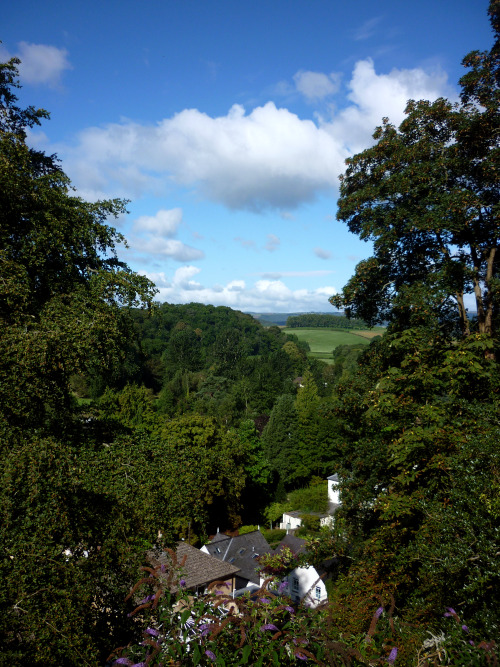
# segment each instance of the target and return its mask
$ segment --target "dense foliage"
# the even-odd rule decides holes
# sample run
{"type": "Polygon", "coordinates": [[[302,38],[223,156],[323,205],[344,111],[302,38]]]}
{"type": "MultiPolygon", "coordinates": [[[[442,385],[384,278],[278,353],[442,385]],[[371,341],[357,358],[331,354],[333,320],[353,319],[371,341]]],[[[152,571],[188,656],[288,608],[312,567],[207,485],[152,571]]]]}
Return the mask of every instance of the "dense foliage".
{"type": "Polygon", "coordinates": [[[305,313],[298,315],[288,317],[286,326],[291,328],[308,327],[325,327],[337,329],[364,329],[368,327],[365,321],[352,318],[348,318],[339,314],[305,313]]]}
{"type": "Polygon", "coordinates": [[[111,647],[131,645],[114,656],[121,665],[140,659],[178,664],[287,664],[306,659],[322,664],[471,664],[495,664],[500,618],[498,609],[500,534],[500,376],[497,359],[499,201],[498,196],[499,2],[489,5],[496,40],[492,50],[466,56],[461,103],[409,101],[406,119],[397,130],[387,121],[375,132],[375,146],[350,159],[342,182],[338,216],[358,235],[374,240],[375,256],[358,266],[355,275],[333,303],[368,322],[389,321],[387,332],[366,346],[342,346],[335,350],[333,367],[307,357],[307,346],[275,325],[265,329],[250,316],[224,308],[194,304],[152,304],[155,288],[117,259],[114,246],[123,240],[106,219],[124,212],[124,201],[85,202],[76,196],[55,157],[28,148],[25,131],[49,116],[45,111],[18,107],[15,95],[17,61],[0,66],[0,439],[2,460],[0,487],[0,640],[3,662],[12,665],[103,664],[111,647]],[[147,580],[160,593],[131,618],[122,610],[147,550],[163,550],[180,538],[199,545],[214,529],[276,521],[287,507],[314,513],[324,508],[324,477],[339,473],[342,503],[333,528],[310,542],[308,561],[318,566],[330,560],[329,604],[313,612],[277,596],[279,581],[222,611],[223,596],[192,599],[180,588],[183,611],[154,572],[147,580]],[[466,318],[464,296],[470,291],[476,300],[477,321],[466,318]]]}

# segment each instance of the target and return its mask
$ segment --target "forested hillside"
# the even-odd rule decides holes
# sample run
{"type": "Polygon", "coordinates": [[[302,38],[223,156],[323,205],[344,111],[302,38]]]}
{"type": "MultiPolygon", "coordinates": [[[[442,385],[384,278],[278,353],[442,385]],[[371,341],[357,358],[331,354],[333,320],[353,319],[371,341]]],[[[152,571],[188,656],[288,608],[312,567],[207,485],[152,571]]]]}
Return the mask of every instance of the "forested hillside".
{"type": "Polygon", "coordinates": [[[288,317],[286,326],[291,328],[306,327],[324,327],[348,329],[363,329],[367,328],[366,322],[352,317],[350,318],[340,315],[313,313],[306,313],[288,317]]]}
{"type": "MultiPolygon", "coordinates": [[[[349,159],[341,184],[338,217],[355,233],[374,242],[374,256],[360,263],[348,285],[330,301],[360,322],[389,322],[386,334],[365,346],[343,346],[335,351],[333,367],[306,357],[306,345],[277,327],[265,328],[250,316],[221,306],[155,304],[155,286],[120,261],[114,249],[123,238],[107,221],[124,212],[125,203],[117,200],[88,203],[76,196],[57,159],[28,147],[27,132],[49,116],[44,110],[18,107],[16,92],[18,61],[0,65],[0,424],[2,466],[0,489],[0,646],[2,665],[103,665],[112,649],[133,644],[130,654],[138,664],[296,664],[298,660],[335,665],[399,664],[497,664],[500,633],[500,476],[499,267],[500,7],[496,0],[489,5],[495,41],[491,50],[467,55],[460,103],[409,101],[404,122],[397,128],[386,121],[374,132],[375,145],[349,159]],[[205,628],[193,644],[182,641],[191,612],[173,613],[169,595],[144,598],[145,615],[136,622],[124,603],[151,548],[165,549],[181,538],[199,546],[216,530],[263,522],[293,490],[317,485],[335,471],[340,476],[342,504],[332,529],[323,529],[309,543],[308,563],[330,562],[329,603],[313,612],[270,594],[243,603],[245,612],[205,628]],[[478,318],[467,318],[464,296],[473,294],[478,318]]],[[[203,622],[215,609],[178,591],[203,622]]],[[[125,656],[117,664],[134,664],[125,656]]]]}

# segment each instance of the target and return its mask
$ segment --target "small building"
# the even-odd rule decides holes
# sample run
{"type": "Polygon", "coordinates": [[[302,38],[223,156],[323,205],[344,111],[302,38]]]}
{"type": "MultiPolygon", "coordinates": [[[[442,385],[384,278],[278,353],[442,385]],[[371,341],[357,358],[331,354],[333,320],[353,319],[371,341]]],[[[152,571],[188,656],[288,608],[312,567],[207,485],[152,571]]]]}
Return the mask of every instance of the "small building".
{"type": "Polygon", "coordinates": [[[340,496],[340,481],[338,476],[339,475],[335,473],[327,478],[328,486],[328,498],[331,509],[332,505],[334,509],[334,512],[341,503],[340,496]]]}
{"type": "Polygon", "coordinates": [[[201,551],[219,560],[235,566],[239,570],[235,577],[235,584],[237,589],[241,589],[253,584],[259,586],[260,581],[258,557],[273,552],[267,541],[259,530],[232,537],[219,532],[215,536],[211,542],[202,547],[201,551]]]}
{"type": "Polygon", "coordinates": [[[340,498],[340,483],[337,473],[327,478],[328,487],[328,512],[324,514],[315,512],[305,512],[298,510],[290,511],[283,513],[279,529],[292,530],[299,529],[302,525],[302,517],[306,514],[319,517],[320,527],[329,526],[333,526],[334,519],[334,515],[341,503],[340,498]]]}
{"type": "MultiPolygon", "coordinates": [[[[185,588],[196,593],[206,593],[210,584],[217,581],[224,582],[224,592],[232,593],[235,589],[236,577],[240,569],[234,564],[222,561],[194,547],[188,543],[182,541],[177,544],[176,553],[176,559],[179,564],[186,558],[181,570],[181,578],[185,583],[185,588]]],[[[163,565],[168,573],[172,565],[172,558],[168,552],[163,552],[158,555],[149,552],[148,559],[154,567],[163,565]]],[[[176,578],[169,589],[174,593],[178,588],[176,578]]]]}
{"type": "MultiPolygon", "coordinates": [[[[285,586],[281,593],[289,596],[295,604],[301,602],[310,607],[315,607],[327,600],[327,592],[324,580],[328,575],[326,567],[317,568],[310,566],[298,566],[282,579],[285,586]]],[[[277,553],[286,548],[290,549],[294,555],[305,553],[305,547],[306,541],[291,534],[287,534],[280,543],[274,552],[277,553]]]]}
{"type": "Polygon", "coordinates": [[[287,583],[283,593],[289,596],[295,604],[302,602],[307,606],[312,607],[317,606],[328,599],[326,587],[322,577],[322,573],[319,573],[315,567],[310,566],[308,567],[297,567],[282,580],[287,583]]]}

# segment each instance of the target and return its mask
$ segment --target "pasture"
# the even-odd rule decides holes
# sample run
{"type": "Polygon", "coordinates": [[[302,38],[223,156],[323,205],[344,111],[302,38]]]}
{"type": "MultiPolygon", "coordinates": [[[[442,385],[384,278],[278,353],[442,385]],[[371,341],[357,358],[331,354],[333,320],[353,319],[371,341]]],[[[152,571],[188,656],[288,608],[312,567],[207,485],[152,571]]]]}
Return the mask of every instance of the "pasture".
{"type": "Polygon", "coordinates": [[[299,340],[305,340],[310,346],[310,351],[309,356],[321,359],[328,363],[333,363],[332,351],[338,346],[343,345],[368,344],[372,338],[378,335],[383,335],[385,328],[379,326],[369,330],[337,330],[326,328],[292,328],[284,327],[283,332],[296,335],[299,340]]]}

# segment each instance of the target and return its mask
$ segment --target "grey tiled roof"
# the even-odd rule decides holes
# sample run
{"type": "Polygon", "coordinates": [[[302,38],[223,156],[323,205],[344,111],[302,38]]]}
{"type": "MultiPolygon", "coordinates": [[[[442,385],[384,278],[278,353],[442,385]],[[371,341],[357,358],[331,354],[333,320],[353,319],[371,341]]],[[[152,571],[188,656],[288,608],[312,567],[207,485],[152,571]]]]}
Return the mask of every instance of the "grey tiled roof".
{"type": "Polygon", "coordinates": [[[306,540],[296,537],[291,534],[287,534],[281,541],[278,546],[273,553],[277,553],[287,546],[294,554],[299,554],[305,552],[305,548],[306,540]]]}
{"type": "MultiPolygon", "coordinates": [[[[176,554],[179,564],[186,555],[185,563],[183,567],[182,577],[186,583],[186,588],[191,589],[205,586],[213,581],[230,579],[239,572],[239,568],[231,563],[224,562],[205,553],[185,542],[179,542],[176,549],[176,554]]],[[[165,565],[168,569],[171,564],[171,559],[168,553],[164,552],[157,557],[151,556],[150,559],[154,565],[165,565]]],[[[175,585],[172,590],[177,588],[175,585]]]]}
{"type": "Polygon", "coordinates": [[[213,557],[226,562],[235,566],[240,570],[238,576],[254,583],[258,584],[260,580],[257,570],[258,566],[257,556],[273,552],[267,541],[259,530],[246,534],[233,537],[228,536],[218,533],[210,543],[205,546],[213,557]]]}

